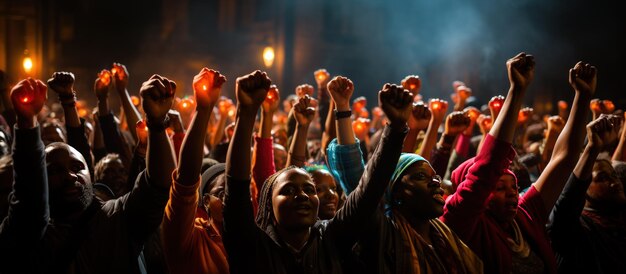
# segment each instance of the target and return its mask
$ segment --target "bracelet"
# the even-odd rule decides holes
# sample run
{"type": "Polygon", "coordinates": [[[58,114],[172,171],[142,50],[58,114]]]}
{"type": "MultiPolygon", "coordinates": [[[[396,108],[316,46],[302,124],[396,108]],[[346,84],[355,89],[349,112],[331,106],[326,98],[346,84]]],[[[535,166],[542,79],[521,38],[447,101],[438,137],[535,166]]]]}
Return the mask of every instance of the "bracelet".
{"type": "Polygon", "coordinates": [[[335,109],[334,111],[335,115],[335,119],[339,119],[350,118],[352,116],[352,112],[351,110],[343,111],[338,111],[335,109]]]}
{"type": "Polygon", "coordinates": [[[162,121],[158,122],[151,121],[147,119],[146,120],[146,125],[150,132],[161,132],[165,131],[165,129],[169,127],[170,121],[169,116],[165,116],[165,117],[162,121]]]}

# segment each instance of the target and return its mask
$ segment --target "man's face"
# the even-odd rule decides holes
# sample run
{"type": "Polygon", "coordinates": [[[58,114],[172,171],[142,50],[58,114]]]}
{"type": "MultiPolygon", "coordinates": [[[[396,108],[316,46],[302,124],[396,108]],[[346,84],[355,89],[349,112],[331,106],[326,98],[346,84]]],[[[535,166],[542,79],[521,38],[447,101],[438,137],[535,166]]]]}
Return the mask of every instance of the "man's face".
{"type": "Polygon", "coordinates": [[[106,185],[110,187],[113,191],[117,197],[123,196],[128,190],[126,187],[128,176],[128,174],[125,169],[122,162],[119,158],[106,158],[102,160],[103,167],[101,170],[102,174],[95,175],[96,183],[101,183],[106,185]]]}
{"type": "Polygon", "coordinates": [[[10,154],[10,147],[6,134],[2,131],[0,131],[0,156],[2,156],[10,154]]]}
{"type": "Polygon", "coordinates": [[[74,217],[81,214],[91,203],[94,195],[93,188],[88,168],[84,159],[78,151],[71,147],[63,143],[54,143],[46,147],[46,157],[48,180],[50,195],[50,208],[52,217],[61,219],[74,217]]]}

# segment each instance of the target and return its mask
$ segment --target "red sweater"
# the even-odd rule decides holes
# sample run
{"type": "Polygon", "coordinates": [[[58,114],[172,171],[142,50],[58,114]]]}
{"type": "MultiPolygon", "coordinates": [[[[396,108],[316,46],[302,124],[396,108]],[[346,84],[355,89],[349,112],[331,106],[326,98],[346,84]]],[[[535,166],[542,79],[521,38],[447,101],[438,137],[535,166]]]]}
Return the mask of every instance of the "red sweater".
{"type": "MultiPolygon", "coordinates": [[[[478,155],[459,166],[461,181],[455,194],[451,195],[444,208],[444,214],[440,219],[456,232],[463,241],[483,260],[485,273],[511,273],[512,263],[512,253],[507,242],[507,233],[500,227],[495,219],[486,212],[487,200],[490,194],[495,188],[499,178],[509,166],[516,153],[511,144],[496,139],[488,134],[478,155]]],[[[549,243],[545,228],[548,217],[540,194],[533,186],[519,201],[519,206],[515,219],[521,230],[526,241],[530,244],[532,251],[543,260],[547,273],[556,273],[556,260],[549,243]]]]}

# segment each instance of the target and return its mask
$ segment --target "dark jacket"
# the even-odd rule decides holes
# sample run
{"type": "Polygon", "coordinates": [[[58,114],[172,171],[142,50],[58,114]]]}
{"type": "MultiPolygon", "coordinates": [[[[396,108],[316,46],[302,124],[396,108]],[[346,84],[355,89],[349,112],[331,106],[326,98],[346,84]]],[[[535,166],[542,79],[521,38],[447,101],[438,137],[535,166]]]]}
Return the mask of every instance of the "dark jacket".
{"type": "Polygon", "coordinates": [[[343,273],[344,262],[350,256],[352,247],[356,242],[363,230],[361,226],[370,219],[375,211],[390,179],[400,155],[404,138],[408,130],[400,132],[387,127],[384,132],[383,137],[361,179],[359,186],[351,193],[346,202],[333,219],[326,221],[318,221],[312,228],[311,236],[299,255],[292,254],[271,226],[267,231],[261,230],[254,222],[249,190],[250,180],[237,181],[230,177],[226,177],[226,192],[224,204],[224,244],[229,255],[229,262],[231,273],[343,273]]]}

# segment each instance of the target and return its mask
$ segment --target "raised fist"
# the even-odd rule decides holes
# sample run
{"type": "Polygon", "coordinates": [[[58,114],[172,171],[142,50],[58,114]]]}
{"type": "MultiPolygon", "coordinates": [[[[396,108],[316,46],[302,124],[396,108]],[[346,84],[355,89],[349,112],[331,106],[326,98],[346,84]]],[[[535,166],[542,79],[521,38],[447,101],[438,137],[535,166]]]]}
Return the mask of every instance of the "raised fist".
{"type": "Polygon", "coordinates": [[[193,82],[193,88],[198,108],[212,108],[220,97],[221,89],[222,85],[226,82],[226,77],[222,75],[217,71],[211,69],[211,70],[205,67],[194,77],[193,82]]]}
{"type": "Polygon", "coordinates": [[[359,118],[352,122],[353,130],[354,131],[357,138],[361,140],[365,140],[367,139],[371,121],[369,120],[371,119],[363,118],[359,118]]]}
{"type": "Polygon", "coordinates": [[[126,89],[128,85],[129,78],[129,74],[127,69],[124,64],[117,63],[113,63],[113,65],[111,71],[113,78],[113,82],[115,89],[119,92],[125,92],[126,89]]]}
{"type": "Polygon", "coordinates": [[[342,109],[346,110],[350,105],[350,100],[352,95],[354,91],[354,87],[353,82],[349,79],[345,77],[341,76],[336,76],[328,83],[327,88],[330,94],[332,99],[335,103],[337,109],[342,109]]]}
{"type": "Polygon", "coordinates": [[[294,112],[296,121],[300,125],[308,125],[312,122],[315,115],[315,109],[312,102],[316,100],[312,98],[308,95],[304,95],[306,96],[299,98],[298,102],[294,106],[294,112]]]}
{"type": "Polygon", "coordinates": [[[498,95],[491,98],[488,105],[491,113],[491,117],[495,120],[498,116],[501,110],[505,100],[505,97],[501,95],[498,95]]]}
{"type": "Polygon", "coordinates": [[[315,79],[318,86],[319,87],[325,87],[330,79],[330,74],[324,69],[319,69],[314,72],[315,79]]]}
{"type": "Polygon", "coordinates": [[[358,97],[353,100],[352,108],[354,113],[358,114],[359,113],[367,106],[367,101],[366,97],[362,96],[358,97]]]}
{"type": "Polygon", "coordinates": [[[565,124],[565,120],[561,117],[557,115],[556,115],[549,117],[547,120],[547,129],[549,132],[553,132],[560,133],[563,129],[565,124]]]}
{"type": "Polygon", "coordinates": [[[54,72],[51,78],[47,82],[50,89],[51,89],[61,97],[73,97],[74,93],[73,87],[75,80],[73,73],[69,72],[54,72]]]}
{"type": "Polygon", "coordinates": [[[236,98],[238,104],[245,108],[250,108],[251,111],[256,112],[261,104],[265,100],[271,84],[271,80],[266,73],[257,70],[249,74],[239,77],[236,81],[236,98]]]}
{"type": "Polygon", "coordinates": [[[465,135],[472,135],[474,127],[476,123],[478,118],[481,114],[479,110],[475,107],[469,106],[470,107],[466,107],[463,111],[466,116],[470,119],[470,122],[468,126],[464,132],[465,135]]]}
{"type": "Polygon", "coordinates": [[[490,130],[493,124],[493,120],[491,116],[482,114],[480,114],[476,122],[478,123],[480,130],[483,135],[487,134],[490,130]]]}
{"type": "Polygon", "coordinates": [[[470,123],[470,119],[464,112],[460,111],[454,111],[447,116],[445,125],[444,134],[454,136],[456,136],[464,131],[468,127],[470,123]]]}
{"type": "Polygon", "coordinates": [[[448,107],[448,102],[440,99],[434,98],[429,101],[429,108],[434,118],[438,121],[443,121],[446,112],[448,107]]]}
{"type": "Polygon", "coordinates": [[[416,75],[407,75],[401,82],[401,84],[403,88],[409,90],[414,96],[418,95],[421,88],[421,79],[416,75]]]}
{"type": "Polygon", "coordinates": [[[423,130],[427,129],[431,119],[432,114],[431,113],[427,106],[420,102],[421,103],[416,103],[412,104],[412,114],[408,122],[410,129],[419,130],[423,130]]]}
{"type": "Polygon", "coordinates": [[[98,75],[97,79],[95,81],[94,86],[94,90],[99,101],[108,98],[109,89],[111,88],[111,72],[105,69],[103,69],[98,75]]]}
{"type": "Polygon", "coordinates": [[[304,97],[304,95],[306,95],[313,96],[314,90],[313,86],[312,86],[308,84],[303,84],[296,87],[296,95],[300,98],[304,97]]]}
{"type": "Polygon", "coordinates": [[[534,113],[534,109],[529,107],[525,107],[520,110],[518,116],[518,125],[522,125],[529,121],[530,117],[532,117],[533,113],[534,113]]]}
{"type": "Polygon", "coordinates": [[[171,108],[174,97],[176,86],[175,82],[156,74],[147,81],[143,83],[140,91],[140,95],[142,99],[142,106],[146,115],[146,119],[148,124],[152,122],[160,122],[164,120],[170,108],[171,108]]]}
{"type": "Polygon", "coordinates": [[[264,101],[261,106],[263,111],[266,113],[275,113],[278,109],[280,102],[280,95],[279,90],[276,85],[271,85],[264,101]]]}
{"type": "Polygon", "coordinates": [[[413,106],[412,107],[413,96],[409,91],[404,89],[400,86],[393,84],[385,84],[382,90],[378,92],[379,105],[383,110],[392,127],[406,127],[406,124],[412,114],[413,106]]]}
{"type": "Polygon", "coordinates": [[[602,149],[613,143],[617,139],[619,134],[619,130],[623,121],[622,117],[615,115],[610,115],[602,114],[602,115],[587,125],[587,135],[590,146],[602,149]]]}
{"type": "Polygon", "coordinates": [[[535,64],[534,57],[523,52],[510,59],[506,63],[509,80],[512,87],[521,88],[519,89],[525,90],[533,79],[534,75],[534,70],[535,64]]]}
{"type": "Polygon", "coordinates": [[[597,79],[597,69],[593,66],[587,63],[579,61],[574,67],[569,70],[569,82],[576,92],[580,92],[586,95],[590,96],[594,94],[596,89],[597,79]]]}
{"type": "Polygon", "coordinates": [[[234,105],[231,99],[227,98],[228,97],[221,96],[219,101],[218,104],[218,109],[221,117],[224,117],[228,115],[228,113],[233,105],[234,105]]]}
{"type": "Polygon", "coordinates": [[[35,124],[34,119],[41,110],[42,109],[47,98],[47,90],[46,86],[42,81],[29,78],[17,83],[11,90],[11,98],[18,120],[18,126],[22,127],[26,126],[31,129],[35,124]],[[29,122],[27,124],[19,125],[20,120],[29,122]]]}

